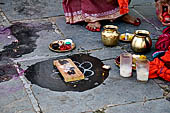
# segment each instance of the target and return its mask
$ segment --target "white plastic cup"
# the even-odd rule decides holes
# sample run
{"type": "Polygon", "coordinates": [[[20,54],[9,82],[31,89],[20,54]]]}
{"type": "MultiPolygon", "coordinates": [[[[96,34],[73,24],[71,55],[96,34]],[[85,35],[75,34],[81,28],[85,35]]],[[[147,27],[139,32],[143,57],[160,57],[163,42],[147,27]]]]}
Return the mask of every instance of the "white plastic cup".
{"type": "Polygon", "coordinates": [[[125,77],[131,77],[132,75],[132,54],[130,53],[122,53],[120,56],[120,76],[125,77]]]}
{"type": "Polygon", "coordinates": [[[136,61],[136,65],[137,79],[138,81],[147,82],[148,81],[149,71],[149,60],[145,59],[137,59],[136,61]]]}

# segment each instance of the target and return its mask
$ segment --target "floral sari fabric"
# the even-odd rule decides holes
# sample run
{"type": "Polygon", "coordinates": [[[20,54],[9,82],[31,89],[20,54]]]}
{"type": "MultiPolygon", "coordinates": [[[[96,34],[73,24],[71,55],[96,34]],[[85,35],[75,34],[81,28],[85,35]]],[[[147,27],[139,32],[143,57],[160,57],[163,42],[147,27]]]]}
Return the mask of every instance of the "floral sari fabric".
{"type": "Polygon", "coordinates": [[[109,2],[106,0],[63,0],[63,7],[66,19],[66,23],[72,24],[83,21],[88,22],[95,22],[101,20],[106,20],[111,19],[113,20],[119,17],[124,14],[128,13],[128,0],[113,0],[110,2],[109,2]],[[120,8],[118,7],[121,6],[120,8]],[[121,8],[121,13],[120,11],[121,8]]]}

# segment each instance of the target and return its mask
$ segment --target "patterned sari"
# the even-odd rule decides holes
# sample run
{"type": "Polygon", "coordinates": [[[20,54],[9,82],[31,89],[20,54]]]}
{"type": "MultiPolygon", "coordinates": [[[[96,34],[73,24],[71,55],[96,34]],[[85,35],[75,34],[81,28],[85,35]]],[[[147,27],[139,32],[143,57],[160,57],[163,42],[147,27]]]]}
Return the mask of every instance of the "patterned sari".
{"type": "MultiPolygon", "coordinates": [[[[107,2],[107,0],[63,0],[63,4],[64,14],[65,12],[66,23],[71,24],[72,24],[83,21],[86,22],[94,22],[102,20],[108,20],[112,19],[113,20],[121,16],[123,14],[120,14],[120,10],[119,6],[120,6],[120,2],[118,4],[117,0],[115,0],[114,0],[111,2],[107,2]]],[[[126,8],[128,9],[128,7],[125,7],[126,8]]],[[[119,0],[118,1],[122,1],[120,0],[119,0]]],[[[124,6],[122,6],[123,7],[124,9],[124,6]]],[[[127,4],[128,6],[128,3],[127,4]]]]}

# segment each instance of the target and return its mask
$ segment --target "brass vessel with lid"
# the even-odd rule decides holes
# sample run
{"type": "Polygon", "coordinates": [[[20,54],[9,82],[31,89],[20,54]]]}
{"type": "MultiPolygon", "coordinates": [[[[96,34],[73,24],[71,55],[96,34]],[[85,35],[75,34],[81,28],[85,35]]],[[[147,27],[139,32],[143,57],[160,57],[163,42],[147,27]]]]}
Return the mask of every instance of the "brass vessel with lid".
{"type": "Polygon", "coordinates": [[[102,41],[105,46],[116,46],[118,42],[120,33],[116,30],[118,30],[118,27],[113,25],[107,25],[105,26],[104,27],[104,31],[103,29],[102,34],[101,38],[102,36],[102,41]]]}
{"type": "Polygon", "coordinates": [[[134,50],[136,52],[145,52],[149,50],[152,46],[152,41],[150,37],[150,32],[146,30],[136,30],[135,33],[134,37],[132,39],[131,44],[132,50],[134,50]]]}

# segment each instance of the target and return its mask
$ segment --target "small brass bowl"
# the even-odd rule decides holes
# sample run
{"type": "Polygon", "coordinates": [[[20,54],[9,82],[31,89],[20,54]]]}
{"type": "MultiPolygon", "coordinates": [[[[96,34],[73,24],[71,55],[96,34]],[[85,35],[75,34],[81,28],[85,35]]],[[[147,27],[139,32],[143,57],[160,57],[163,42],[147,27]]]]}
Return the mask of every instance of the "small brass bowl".
{"type": "Polygon", "coordinates": [[[58,42],[63,42],[64,44],[64,40],[57,40],[55,41],[51,43],[50,42],[49,48],[50,50],[56,52],[61,52],[59,53],[64,52],[68,52],[74,49],[75,49],[76,46],[75,43],[72,43],[71,48],[67,50],[63,50],[55,49],[53,45],[56,44],[60,43],[58,42]]]}

